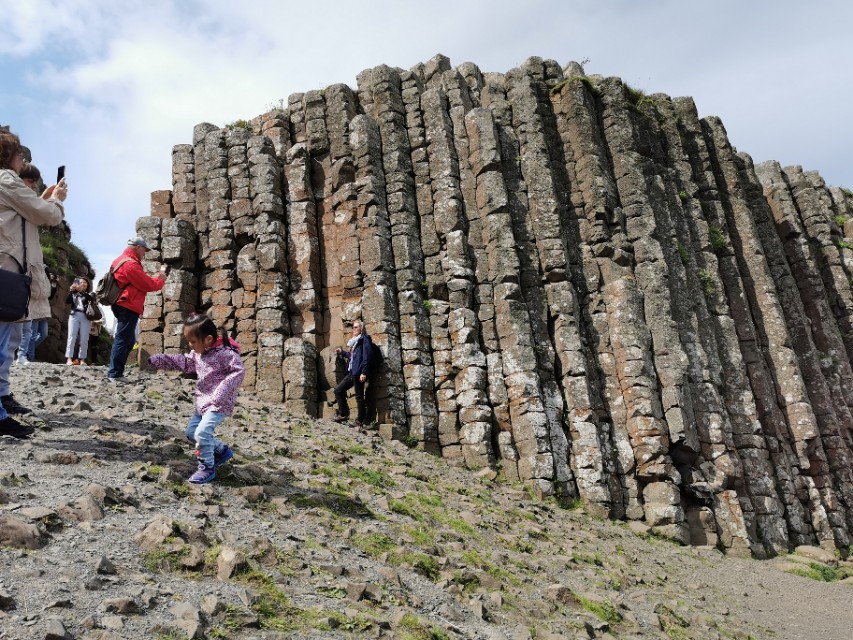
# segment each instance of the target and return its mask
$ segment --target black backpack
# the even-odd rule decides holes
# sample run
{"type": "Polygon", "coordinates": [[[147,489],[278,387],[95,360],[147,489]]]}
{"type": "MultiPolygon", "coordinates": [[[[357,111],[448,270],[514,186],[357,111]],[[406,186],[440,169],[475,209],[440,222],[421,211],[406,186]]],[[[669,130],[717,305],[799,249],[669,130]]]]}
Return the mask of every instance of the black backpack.
{"type": "Polygon", "coordinates": [[[384,356],[380,348],[368,337],[367,343],[370,348],[368,363],[368,374],[374,374],[380,371],[383,364],[384,356]]]}
{"type": "Polygon", "coordinates": [[[125,258],[118,263],[115,268],[110,268],[109,272],[102,277],[96,288],[95,293],[99,302],[104,305],[111,305],[117,302],[125,288],[119,285],[115,278],[115,272],[126,262],[131,258],[125,258]]]}

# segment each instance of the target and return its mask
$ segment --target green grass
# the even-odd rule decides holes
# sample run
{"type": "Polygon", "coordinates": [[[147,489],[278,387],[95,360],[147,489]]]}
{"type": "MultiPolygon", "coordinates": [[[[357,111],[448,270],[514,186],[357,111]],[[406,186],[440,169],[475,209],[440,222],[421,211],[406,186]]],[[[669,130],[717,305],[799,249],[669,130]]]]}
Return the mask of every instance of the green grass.
{"type": "Polygon", "coordinates": [[[714,225],[709,225],[709,241],[714,252],[718,254],[727,248],[728,244],[724,234],[720,228],[714,225]]]}
{"type": "Polygon", "coordinates": [[[845,223],[850,219],[848,215],[842,214],[837,214],[834,218],[835,224],[843,229],[845,223]]]}
{"type": "Polygon", "coordinates": [[[588,599],[582,596],[575,594],[579,602],[584,609],[597,617],[601,620],[610,624],[616,624],[622,620],[622,616],[614,606],[608,602],[597,601],[588,599]]]}
{"type": "Polygon", "coordinates": [[[81,275],[88,275],[91,268],[90,262],[84,251],[71,242],[49,231],[41,232],[39,238],[44,258],[44,263],[51,271],[67,277],[81,275]]]}
{"type": "Polygon", "coordinates": [[[395,486],[395,482],[391,479],[389,475],[383,472],[355,467],[350,467],[347,471],[347,476],[351,478],[360,480],[369,485],[379,488],[390,488],[395,486]]]}
{"type": "Polygon", "coordinates": [[[796,575],[809,578],[817,581],[828,582],[832,582],[840,580],[848,576],[843,570],[818,563],[812,562],[800,569],[796,568],[788,570],[787,572],[796,575]]]}
{"type": "Polygon", "coordinates": [[[450,640],[450,636],[442,630],[424,623],[413,613],[407,612],[402,618],[400,622],[401,633],[399,637],[402,640],[450,640]]]}
{"type": "Polygon", "coordinates": [[[367,554],[372,557],[377,557],[383,553],[389,552],[397,548],[398,544],[387,535],[380,533],[368,533],[366,534],[356,534],[351,540],[352,544],[367,554]]]}
{"type": "Polygon", "coordinates": [[[424,513],[418,509],[418,506],[414,502],[411,495],[408,495],[402,500],[391,498],[389,501],[389,510],[395,513],[407,516],[419,521],[424,519],[424,513]]]}
{"type": "Polygon", "coordinates": [[[243,119],[239,119],[225,125],[225,129],[235,129],[239,128],[244,129],[248,131],[252,130],[251,124],[247,121],[243,119]]]}
{"type": "Polygon", "coordinates": [[[833,241],[836,246],[841,249],[853,249],[853,244],[839,238],[833,237],[833,241]]]}
{"type": "Polygon", "coordinates": [[[699,279],[704,293],[709,296],[713,294],[716,288],[713,273],[707,269],[701,269],[697,275],[699,279]]]}

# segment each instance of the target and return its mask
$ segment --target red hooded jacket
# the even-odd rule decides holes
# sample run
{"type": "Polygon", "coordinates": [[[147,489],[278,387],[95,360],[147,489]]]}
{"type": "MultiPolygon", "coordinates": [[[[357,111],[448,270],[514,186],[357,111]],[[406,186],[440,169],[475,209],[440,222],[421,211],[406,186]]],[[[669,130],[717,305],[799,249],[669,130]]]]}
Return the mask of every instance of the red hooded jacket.
{"type": "Polygon", "coordinates": [[[133,248],[129,246],[112,264],[111,268],[115,269],[116,265],[123,260],[128,259],[114,273],[115,280],[124,289],[116,304],[141,315],[143,311],[146,293],[161,290],[165,283],[165,279],[159,277],[151,277],[145,272],[139,259],[136,255],[133,248]]]}

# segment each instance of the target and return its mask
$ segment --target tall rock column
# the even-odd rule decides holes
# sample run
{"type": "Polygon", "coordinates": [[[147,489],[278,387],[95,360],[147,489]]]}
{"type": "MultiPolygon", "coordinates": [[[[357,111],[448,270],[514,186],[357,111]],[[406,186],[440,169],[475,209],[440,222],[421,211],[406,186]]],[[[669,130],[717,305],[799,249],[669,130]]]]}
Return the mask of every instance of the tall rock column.
{"type": "Polygon", "coordinates": [[[571,223],[576,224],[579,247],[578,273],[572,273],[572,282],[578,282],[576,296],[551,299],[550,306],[557,312],[554,330],[562,369],[561,383],[570,417],[572,463],[581,497],[599,504],[615,517],[642,518],[643,510],[639,500],[640,490],[634,473],[635,463],[627,430],[624,404],[618,382],[608,323],[606,289],[601,287],[630,273],[631,257],[619,244],[620,227],[618,192],[612,173],[598,116],[594,90],[579,68],[569,66],[570,78],[553,89],[551,95],[558,134],[562,143],[567,183],[571,185],[570,201],[575,213],[571,223]],[[602,397],[609,399],[608,412],[602,397]]]}
{"type": "MultiPolygon", "coordinates": [[[[430,348],[430,329],[428,313],[424,306],[425,281],[424,256],[421,248],[414,173],[406,119],[406,108],[403,100],[402,77],[397,71],[385,66],[363,72],[358,78],[361,101],[367,114],[377,122],[382,142],[382,157],[396,278],[397,297],[399,305],[400,339],[403,381],[406,395],[405,405],[410,435],[418,440],[419,446],[434,453],[440,453],[438,439],[438,415],[433,388],[435,375],[430,348]]],[[[395,353],[391,349],[385,359],[395,353]]]]}
{"type": "Polygon", "coordinates": [[[355,177],[357,192],[356,229],[359,243],[360,269],[363,275],[362,318],[371,331],[372,336],[385,355],[386,373],[383,382],[387,390],[387,413],[377,416],[381,432],[388,437],[401,438],[406,435],[406,412],[399,330],[399,310],[393,266],[394,260],[384,172],[382,164],[381,137],[377,126],[369,117],[359,115],[352,120],[350,131],[350,144],[355,162],[355,177]]]}
{"type": "MultiPolygon", "coordinates": [[[[626,297],[626,302],[642,300],[642,315],[624,315],[617,309],[610,315],[616,320],[647,323],[647,329],[636,328],[628,333],[637,339],[631,343],[624,343],[622,356],[634,365],[628,369],[619,367],[623,393],[628,411],[628,432],[632,435],[638,475],[646,484],[643,491],[646,520],[678,539],[686,539],[687,534],[678,486],[680,479],[669,455],[670,445],[684,437],[680,418],[678,402],[684,394],[687,359],[682,348],[671,300],[668,263],[661,242],[671,242],[668,229],[660,227],[664,220],[660,195],[660,186],[650,159],[639,151],[651,152],[642,145],[647,141],[642,130],[635,125],[636,113],[629,108],[622,82],[609,79],[598,85],[603,108],[604,134],[611,154],[624,220],[626,237],[633,247],[635,266],[632,281],[618,287],[626,297]],[[640,374],[633,381],[626,371],[640,374]],[[650,341],[645,341],[646,330],[650,341]]],[[[611,340],[617,340],[614,334],[618,330],[611,322],[611,340]]]]}

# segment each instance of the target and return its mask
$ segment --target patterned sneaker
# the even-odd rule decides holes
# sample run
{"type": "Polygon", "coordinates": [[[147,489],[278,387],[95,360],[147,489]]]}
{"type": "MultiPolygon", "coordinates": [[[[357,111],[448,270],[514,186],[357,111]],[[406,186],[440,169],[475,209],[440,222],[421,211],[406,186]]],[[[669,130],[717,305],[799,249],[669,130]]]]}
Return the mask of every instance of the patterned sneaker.
{"type": "Polygon", "coordinates": [[[233,456],[233,451],[228,445],[224,445],[224,448],[221,454],[214,453],[214,468],[219,467],[228,462],[233,456]]]}
{"type": "Polygon", "coordinates": [[[21,405],[15,400],[12,394],[0,397],[0,401],[2,401],[3,406],[8,414],[26,415],[32,412],[32,410],[21,405]]]}
{"type": "Polygon", "coordinates": [[[197,471],[188,478],[188,483],[199,484],[203,484],[209,482],[215,478],[216,474],[215,469],[207,467],[203,462],[199,462],[197,471]]]}

